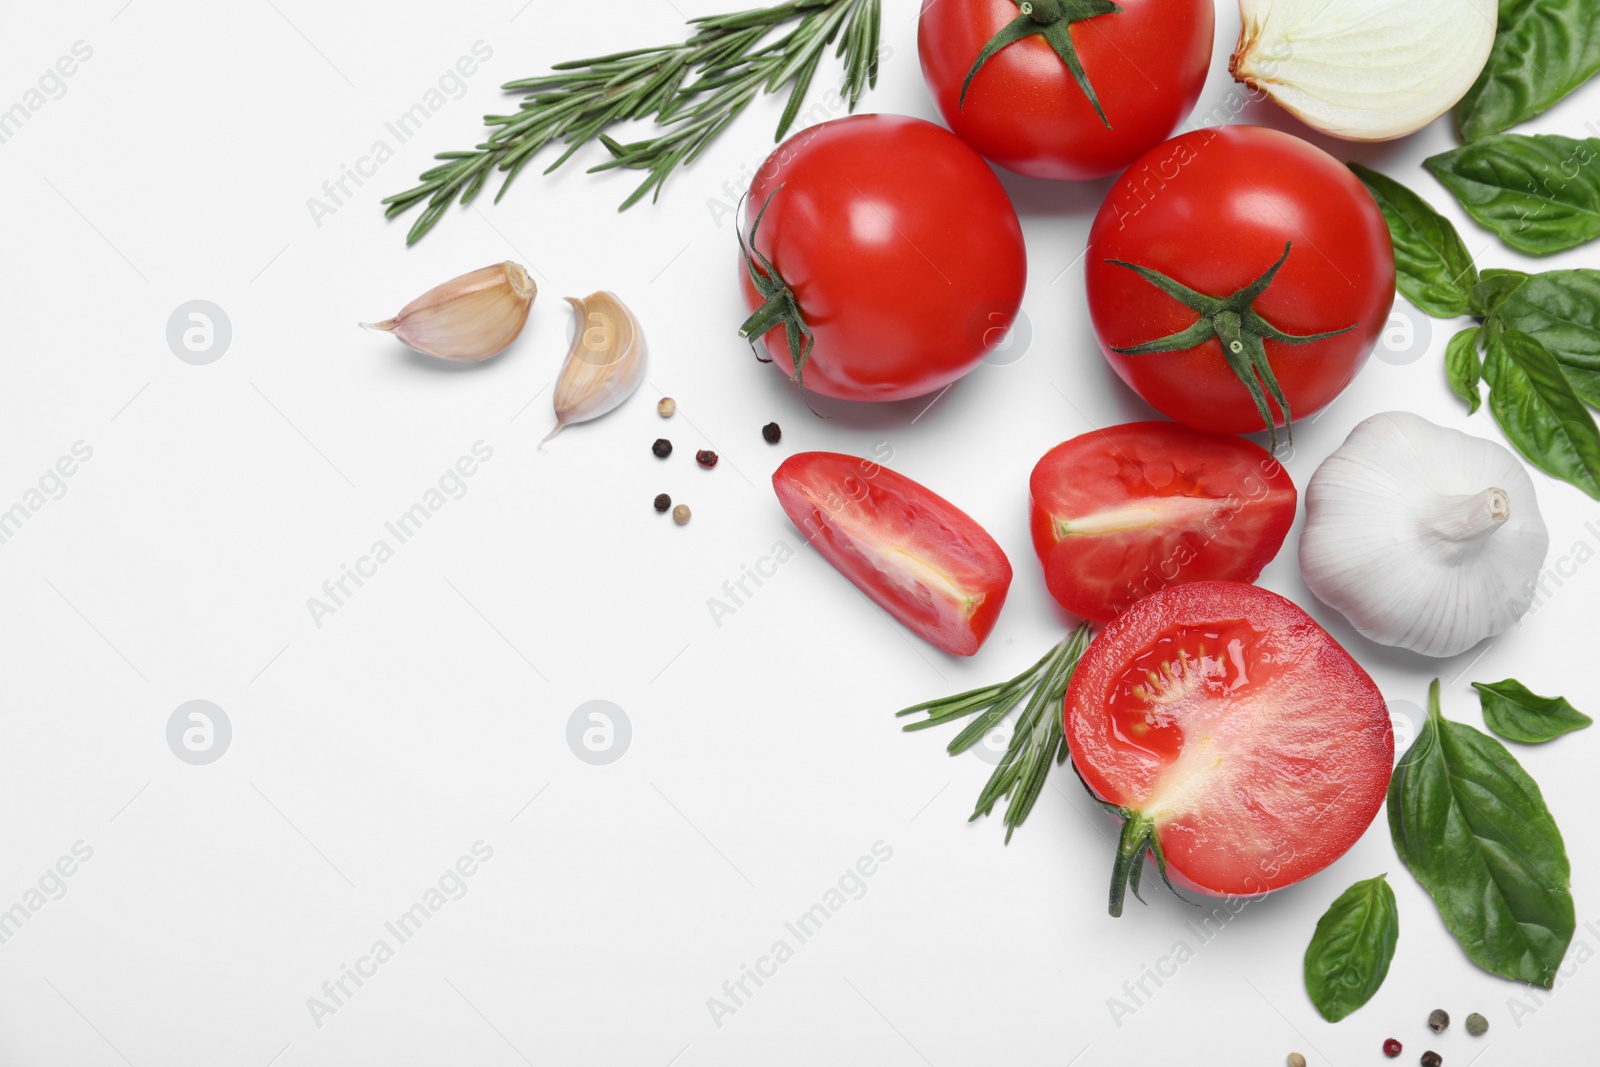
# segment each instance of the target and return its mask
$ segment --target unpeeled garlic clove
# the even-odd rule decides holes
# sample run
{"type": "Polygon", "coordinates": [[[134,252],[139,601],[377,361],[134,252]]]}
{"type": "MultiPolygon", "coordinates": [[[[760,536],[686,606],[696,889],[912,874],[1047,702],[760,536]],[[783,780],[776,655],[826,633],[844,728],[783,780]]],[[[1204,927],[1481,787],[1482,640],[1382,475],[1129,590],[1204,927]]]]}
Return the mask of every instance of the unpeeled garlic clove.
{"type": "Polygon", "coordinates": [[[395,317],[380,322],[359,324],[368,329],[390,332],[414,350],[437,358],[466,362],[483,361],[501,352],[517,338],[526,322],[537,288],[527,270],[519,264],[509,261],[466,273],[431,289],[406,305],[395,317]]]}
{"type": "Polygon", "coordinates": [[[613,294],[602,290],[582,299],[567,297],[575,312],[573,340],[556,382],[553,403],[557,423],[544,440],[548,440],[566,426],[596,418],[620,405],[642,382],[646,363],[646,341],[635,315],[613,294]]]}
{"type": "Polygon", "coordinates": [[[1495,0],[1240,0],[1241,33],[1228,67],[1236,80],[1264,93],[1312,127],[1333,136],[1356,141],[1388,140],[1414,132],[1440,116],[1463,97],[1483,69],[1493,44],[1499,10],[1495,0]]]}

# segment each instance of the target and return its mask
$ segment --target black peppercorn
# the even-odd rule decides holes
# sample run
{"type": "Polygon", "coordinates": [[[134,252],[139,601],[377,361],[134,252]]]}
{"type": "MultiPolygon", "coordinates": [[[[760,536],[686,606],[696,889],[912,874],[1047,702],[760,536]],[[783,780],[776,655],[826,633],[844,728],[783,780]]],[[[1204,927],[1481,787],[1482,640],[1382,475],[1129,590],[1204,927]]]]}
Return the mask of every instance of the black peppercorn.
{"type": "Polygon", "coordinates": [[[779,426],[776,422],[770,422],[762,428],[762,435],[765,441],[770,444],[777,444],[781,438],[781,430],[779,426]]]}
{"type": "Polygon", "coordinates": [[[1441,1009],[1435,1009],[1429,1014],[1428,1021],[1428,1026],[1436,1033],[1442,1032],[1448,1028],[1450,1019],[1448,1013],[1441,1009]]]}
{"type": "Polygon", "coordinates": [[[666,512],[671,506],[671,499],[669,495],[665,493],[660,493],[654,499],[654,509],[658,512],[666,512]]]}
{"type": "Polygon", "coordinates": [[[719,458],[716,452],[709,450],[701,450],[696,453],[696,461],[702,467],[708,469],[715,467],[719,458]]]}
{"type": "Polygon", "coordinates": [[[669,440],[662,438],[655,441],[652,447],[652,451],[654,455],[660,458],[667,458],[671,454],[673,447],[669,440]]]}
{"type": "Polygon", "coordinates": [[[1431,1050],[1423,1053],[1420,1062],[1422,1067],[1441,1067],[1443,1061],[1441,1056],[1437,1053],[1431,1050]]]}

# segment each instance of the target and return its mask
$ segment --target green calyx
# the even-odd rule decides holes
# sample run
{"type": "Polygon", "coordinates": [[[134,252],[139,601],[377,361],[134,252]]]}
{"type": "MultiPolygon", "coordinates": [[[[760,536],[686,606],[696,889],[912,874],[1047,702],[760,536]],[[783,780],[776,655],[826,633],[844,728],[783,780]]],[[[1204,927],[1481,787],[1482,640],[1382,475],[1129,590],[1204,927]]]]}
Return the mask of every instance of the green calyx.
{"type": "Polygon", "coordinates": [[[793,291],[781,276],[774,265],[756,248],[756,236],[767,209],[784,186],[780,184],[766,199],[756,217],[747,238],[741,230],[739,235],[740,247],[750,279],[764,302],[739,328],[738,335],[748,341],[759,362],[769,363],[773,360],[756,349],[756,339],[780,324],[784,327],[794,370],[791,378],[803,388],[802,371],[815,339],[801,312],[793,291]]]}
{"type": "Polygon", "coordinates": [[[1278,384],[1264,347],[1264,339],[1297,346],[1331,338],[1355,329],[1357,323],[1335,330],[1308,335],[1292,335],[1279,330],[1254,310],[1253,304],[1266,291],[1289,256],[1293,242],[1286,242],[1283,255],[1256,280],[1226,297],[1215,297],[1196,291],[1155,270],[1114,259],[1106,262],[1134,271],[1152,285],[1199,314],[1200,318],[1187,328],[1171,335],[1129,347],[1112,347],[1112,351],[1126,356],[1189,350],[1216,337],[1229,366],[1249,392],[1270,436],[1270,451],[1277,451],[1276,425],[1267,401],[1268,393],[1281,412],[1290,444],[1292,440],[1291,409],[1278,384]]]}
{"type": "Polygon", "coordinates": [[[1131,890],[1136,898],[1144,902],[1139,892],[1142,873],[1146,856],[1152,857],[1164,882],[1173,893],[1184,899],[1168,877],[1166,862],[1156,831],[1155,823],[1141,813],[1101,802],[1103,806],[1124,820],[1114,863],[1109,895],[1109,914],[1114,917],[1121,917],[1126,893],[1131,890]]]}
{"type": "Polygon", "coordinates": [[[1078,57],[1070,32],[1073,23],[1104,15],[1120,13],[1121,8],[1108,0],[1015,0],[1021,13],[991,38],[979,54],[963,84],[958,106],[963,106],[970,85],[979,70],[997,53],[1015,42],[1034,35],[1042,37],[1063,61],[1108,130],[1110,124],[1078,57]]]}

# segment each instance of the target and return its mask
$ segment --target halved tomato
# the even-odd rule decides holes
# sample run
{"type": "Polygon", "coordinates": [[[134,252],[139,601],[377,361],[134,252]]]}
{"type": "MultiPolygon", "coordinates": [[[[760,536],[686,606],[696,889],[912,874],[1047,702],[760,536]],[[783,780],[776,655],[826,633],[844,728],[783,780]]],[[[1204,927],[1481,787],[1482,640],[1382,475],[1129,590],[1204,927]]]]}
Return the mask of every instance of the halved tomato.
{"type": "Polygon", "coordinates": [[[1125,819],[1110,891],[1110,911],[1119,915],[1126,887],[1137,889],[1144,856],[1152,853],[1163,874],[1210,895],[1256,895],[1294,883],[1324,868],[1349,849],[1368,827],[1384,800],[1393,762],[1393,732],[1384,699],[1370,677],[1329,634],[1292,602],[1260,587],[1234,582],[1199,582],[1164,590],[1139,601],[1097,635],[1072,677],[1064,704],[1064,730],[1074,766],[1091,792],[1125,819]]]}
{"type": "Polygon", "coordinates": [[[1002,549],[982,527],[962,511],[924,486],[871,460],[830,452],[807,452],[790,456],[775,472],[771,481],[786,514],[817,551],[866,595],[918,635],[947,652],[968,657],[976,652],[993,628],[1009,588],[1013,571],[1002,549]]]}
{"type": "Polygon", "coordinates": [[[1253,581],[1277,553],[1295,518],[1297,489],[1277,458],[1243,438],[1197,430],[1167,422],[1140,422],[1093,431],[1054,447],[1037,463],[1030,480],[1033,541],[1051,593],[1067,611],[1092,620],[1110,620],[1137,600],[1168,586],[1203,580],[1253,581]]]}

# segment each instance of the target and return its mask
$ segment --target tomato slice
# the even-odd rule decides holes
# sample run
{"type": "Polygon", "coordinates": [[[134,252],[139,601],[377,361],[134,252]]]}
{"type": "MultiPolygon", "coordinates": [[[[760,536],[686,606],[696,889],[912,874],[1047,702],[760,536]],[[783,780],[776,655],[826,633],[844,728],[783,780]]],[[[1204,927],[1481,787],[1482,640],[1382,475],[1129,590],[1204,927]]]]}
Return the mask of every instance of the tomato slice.
{"type": "Polygon", "coordinates": [[[1111,620],[1135,601],[1162,588],[1202,580],[1254,581],[1280,548],[1294,520],[1297,500],[1295,485],[1276,458],[1251,441],[1163,422],[1124,424],[1082,435],[1050,449],[1034,468],[1030,481],[1033,541],[1051,593],[1067,611],[1091,620],[1111,620]]]}
{"type": "Polygon", "coordinates": [[[1002,549],[984,529],[958,508],[922,485],[871,460],[830,452],[806,452],[791,456],[773,473],[773,485],[785,513],[818,552],[865,594],[919,636],[951,654],[970,656],[978,650],[995,624],[1011,582],[1012,569],[1002,549]]]}
{"type": "Polygon", "coordinates": [[[1140,601],[1098,634],[1079,664],[1064,701],[1064,728],[1074,765],[1089,790],[1125,818],[1111,894],[1112,914],[1119,914],[1125,885],[1134,885],[1147,850],[1182,884],[1217,895],[1253,895],[1283,887],[1318,872],[1348,850],[1367,828],[1383,803],[1393,763],[1393,732],[1383,697],[1369,676],[1310,616],[1285,598],[1256,586],[1232,582],[1198,582],[1163,590],[1140,601]]]}

